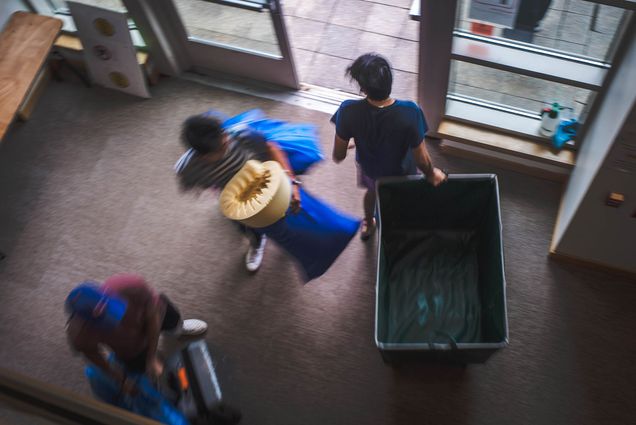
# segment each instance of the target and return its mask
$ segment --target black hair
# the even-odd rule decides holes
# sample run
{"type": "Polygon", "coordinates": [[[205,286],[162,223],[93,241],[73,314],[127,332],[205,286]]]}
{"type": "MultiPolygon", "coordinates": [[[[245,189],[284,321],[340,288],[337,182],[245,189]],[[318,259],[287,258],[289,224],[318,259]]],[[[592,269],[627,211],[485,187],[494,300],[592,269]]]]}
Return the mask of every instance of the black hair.
{"type": "Polygon", "coordinates": [[[369,99],[379,101],[387,99],[391,93],[392,83],[392,72],[389,62],[383,57],[374,53],[367,53],[357,58],[346,70],[345,75],[348,75],[357,82],[361,90],[367,95],[369,99]]]}
{"type": "Polygon", "coordinates": [[[188,148],[192,148],[197,152],[201,154],[206,154],[218,151],[221,146],[223,134],[223,130],[221,121],[213,117],[202,115],[196,115],[188,118],[184,123],[182,127],[182,134],[181,139],[183,144],[188,148]]]}

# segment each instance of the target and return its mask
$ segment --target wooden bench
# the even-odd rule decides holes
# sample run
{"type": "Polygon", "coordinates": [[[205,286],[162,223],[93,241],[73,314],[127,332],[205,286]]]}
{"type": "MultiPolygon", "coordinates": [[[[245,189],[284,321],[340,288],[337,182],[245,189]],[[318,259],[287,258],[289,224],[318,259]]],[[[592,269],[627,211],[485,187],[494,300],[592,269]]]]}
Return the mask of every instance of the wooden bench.
{"type": "Polygon", "coordinates": [[[21,11],[13,14],[0,35],[0,141],[4,138],[5,134],[21,108],[33,94],[32,89],[42,77],[42,71],[48,55],[62,27],[62,20],[21,11]]]}

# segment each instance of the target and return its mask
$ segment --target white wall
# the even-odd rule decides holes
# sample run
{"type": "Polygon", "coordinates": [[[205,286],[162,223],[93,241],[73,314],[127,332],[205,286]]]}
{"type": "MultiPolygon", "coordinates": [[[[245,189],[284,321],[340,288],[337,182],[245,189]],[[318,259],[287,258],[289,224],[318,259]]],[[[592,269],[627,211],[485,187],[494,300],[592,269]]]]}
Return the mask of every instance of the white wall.
{"type": "Polygon", "coordinates": [[[599,113],[587,134],[576,165],[564,194],[552,244],[554,252],[636,273],[636,219],[630,216],[636,212],[636,157],[629,156],[636,154],[636,68],[636,42],[632,41],[622,64],[603,101],[599,113]],[[625,203],[619,208],[605,206],[605,199],[611,191],[625,194],[625,203]]]}
{"type": "Polygon", "coordinates": [[[27,10],[27,7],[23,5],[23,3],[19,0],[0,0],[0,28],[4,28],[5,25],[12,13],[19,10],[27,10]]]}

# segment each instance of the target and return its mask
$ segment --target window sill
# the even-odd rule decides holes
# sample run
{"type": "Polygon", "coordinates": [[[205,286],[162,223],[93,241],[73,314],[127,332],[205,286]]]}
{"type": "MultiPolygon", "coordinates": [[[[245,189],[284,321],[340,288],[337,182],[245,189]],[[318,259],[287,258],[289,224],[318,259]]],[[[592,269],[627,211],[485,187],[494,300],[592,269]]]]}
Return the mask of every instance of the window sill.
{"type": "MultiPolygon", "coordinates": [[[[538,114],[533,114],[523,110],[518,110],[504,105],[492,104],[470,99],[454,95],[449,95],[447,100],[445,116],[450,119],[471,124],[475,124],[480,127],[485,127],[503,133],[508,133],[547,146],[551,147],[551,142],[549,138],[541,135],[539,131],[541,122],[538,114]]],[[[574,149],[574,142],[571,141],[566,143],[564,149],[574,149]]]]}
{"type": "Polygon", "coordinates": [[[507,134],[501,131],[480,127],[474,124],[461,122],[446,118],[440,124],[437,136],[445,140],[441,144],[442,151],[473,160],[477,160],[539,177],[557,181],[562,181],[566,180],[575,164],[575,153],[570,150],[563,150],[556,152],[549,146],[535,141],[527,137],[516,135],[507,134]]]}

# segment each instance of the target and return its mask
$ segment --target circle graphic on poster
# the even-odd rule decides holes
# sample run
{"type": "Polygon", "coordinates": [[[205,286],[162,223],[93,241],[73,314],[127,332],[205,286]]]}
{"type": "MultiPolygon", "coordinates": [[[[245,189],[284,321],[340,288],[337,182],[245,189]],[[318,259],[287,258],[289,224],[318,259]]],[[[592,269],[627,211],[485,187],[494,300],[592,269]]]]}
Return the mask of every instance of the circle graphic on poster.
{"type": "Polygon", "coordinates": [[[130,84],[128,78],[123,74],[117,71],[109,73],[109,77],[112,83],[116,85],[117,87],[124,88],[128,87],[130,84]]]}
{"type": "Polygon", "coordinates": [[[109,37],[115,34],[115,29],[113,25],[107,20],[103,18],[98,18],[93,21],[93,23],[97,31],[102,35],[109,37]]]}
{"type": "Polygon", "coordinates": [[[108,48],[102,45],[95,45],[93,48],[93,52],[95,56],[103,60],[108,60],[112,58],[112,54],[108,48]]]}

